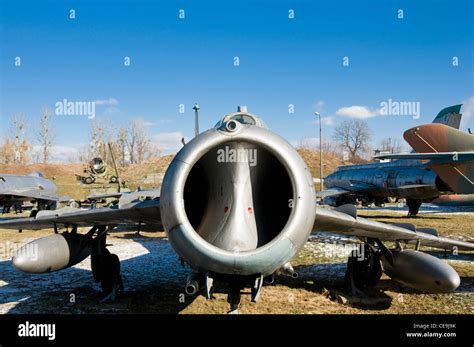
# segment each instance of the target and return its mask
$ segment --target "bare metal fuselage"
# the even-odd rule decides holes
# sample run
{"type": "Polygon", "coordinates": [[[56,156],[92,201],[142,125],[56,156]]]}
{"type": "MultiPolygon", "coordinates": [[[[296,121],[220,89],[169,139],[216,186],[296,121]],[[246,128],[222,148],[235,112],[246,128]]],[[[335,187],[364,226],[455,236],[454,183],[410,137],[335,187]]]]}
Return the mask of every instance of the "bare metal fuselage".
{"type": "Polygon", "coordinates": [[[39,202],[44,205],[51,205],[58,201],[57,190],[55,184],[39,175],[22,175],[0,174],[0,205],[6,207],[12,206],[18,204],[29,201],[34,202],[39,202]]]}
{"type": "Polygon", "coordinates": [[[393,197],[398,198],[413,199],[425,201],[430,201],[438,197],[441,193],[447,189],[436,173],[427,166],[419,161],[413,160],[399,160],[394,162],[384,163],[374,163],[339,167],[335,172],[327,176],[325,180],[326,189],[336,187],[345,189],[357,196],[363,196],[367,200],[393,197]]]}

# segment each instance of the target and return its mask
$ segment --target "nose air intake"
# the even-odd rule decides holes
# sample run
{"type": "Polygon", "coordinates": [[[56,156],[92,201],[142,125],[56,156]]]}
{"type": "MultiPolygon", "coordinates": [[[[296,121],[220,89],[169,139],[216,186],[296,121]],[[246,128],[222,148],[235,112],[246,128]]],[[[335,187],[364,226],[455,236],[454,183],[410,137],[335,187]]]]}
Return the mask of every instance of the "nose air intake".
{"type": "Polygon", "coordinates": [[[229,274],[252,275],[256,274],[269,275],[287,263],[303,245],[312,229],[315,213],[315,200],[312,179],[306,166],[294,148],[280,137],[260,126],[254,125],[259,121],[248,114],[238,114],[235,118],[244,120],[227,119],[194,139],[178,153],[171,163],[163,182],[161,193],[161,215],[172,246],[182,259],[194,266],[195,270],[229,274]]]}

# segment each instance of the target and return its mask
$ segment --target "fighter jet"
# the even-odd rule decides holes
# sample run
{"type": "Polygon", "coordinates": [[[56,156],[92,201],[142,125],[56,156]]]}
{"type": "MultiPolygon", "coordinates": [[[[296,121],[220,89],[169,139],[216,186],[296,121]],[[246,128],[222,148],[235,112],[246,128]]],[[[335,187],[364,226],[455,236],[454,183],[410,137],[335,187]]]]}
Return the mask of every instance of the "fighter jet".
{"type": "MultiPolygon", "coordinates": [[[[408,216],[415,216],[418,212],[422,202],[430,202],[442,195],[453,191],[439,175],[417,157],[395,157],[388,155],[374,157],[379,159],[390,158],[406,159],[389,162],[379,162],[366,164],[339,166],[337,170],[325,178],[325,190],[317,193],[317,197],[324,199],[325,203],[335,206],[338,206],[349,203],[353,204],[359,201],[366,205],[373,203],[379,206],[388,201],[388,198],[406,199],[406,203],[409,209],[408,216]]],[[[433,125],[455,130],[459,127],[461,118],[460,109],[462,105],[454,105],[441,110],[433,121],[433,125]]]]}
{"type": "Polygon", "coordinates": [[[0,174],[0,204],[3,208],[3,213],[8,212],[11,207],[19,206],[28,201],[33,202],[37,205],[33,213],[35,213],[39,210],[55,209],[59,198],[57,195],[57,189],[55,184],[43,177],[41,173],[36,172],[29,175],[22,175],[0,174]]]}
{"type": "Polygon", "coordinates": [[[134,200],[126,199],[127,194],[122,194],[117,205],[87,210],[67,208],[54,211],[42,211],[34,218],[23,218],[0,221],[0,228],[22,229],[41,229],[69,225],[72,231],[53,234],[31,242],[19,250],[11,261],[17,270],[33,273],[44,273],[61,270],[74,265],[91,255],[91,265],[94,279],[101,284],[105,294],[112,297],[123,288],[118,257],[107,250],[106,235],[119,223],[162,224],[172,247],[183,262],[188,264],[192,271],[185,285],[186,293],[193,295],[200,291],[210,300],[214,290],[225,288],[232,313],[237,310],[243,288],[249,288],[253,302],[259,299],[263,284],[279,272],[295,275],[290,260],[302,249],[312,231],[330,232],[356,236],[361,240],[364,261],[356,263],[352,257],[350,277],[358,283],[374,283],[384,272],[392,278],[416,289],[427,292],[452,292],[460,283],[460,276],[446,262],[420,251],[420,245],[448,250],[474,250],[474,244],[439,236],[435,230],[418,228],[410,224],[386,224],[358,217],[354,205],[346,205],[333,209],[317,206],[313,180],[308,168],[294,147],[284,139],[268,129],[260,118],[248,112],[245,107],[239,107],[237,112],[226,115],[212,128],[196,136],[179,151],[168,167],[162,184],[160,197],[152,195],[135,196],[134,200]],[[91,226],[86,235],[78,232],[78,226],[91,226]],[[396,242],[396,248],[390,249],[386,241],[396,242]]]}
{"type": "Polygon", "coordinates": [[[417,153],[404,153],[392,154],[377,156],[379,158],[430,160],[426,165],[433,169],[453,192],[459,194],[474,194],[474,136],[468,133],[440,124],[427,124],[409,129],[404,133],[405,140],[414,148],[417,153]]]}
{"type": "Polygon", "coordinates": [[[425,165],[431,168],[446,184],[454,194],[443,195],[431,202],[440,206],[474,206],[474,137],[470,134],[438,124],[427,124],[407,130],[404,134],[405,139],[418,153],[403,153],[379,156],[379,158],[395,158],[422,160],[430,160],[425,165]]]}

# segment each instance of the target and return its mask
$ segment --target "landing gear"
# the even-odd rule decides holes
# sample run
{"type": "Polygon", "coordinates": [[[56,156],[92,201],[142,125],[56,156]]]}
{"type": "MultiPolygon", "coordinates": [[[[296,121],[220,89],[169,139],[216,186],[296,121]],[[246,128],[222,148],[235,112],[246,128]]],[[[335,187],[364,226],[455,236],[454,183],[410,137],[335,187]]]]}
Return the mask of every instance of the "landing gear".
{"type": "Polygon", "coordinates": [[[358,249],[354,250],[348,260],[344,283],[345,288],[349,289],[350,287],[353,296],[363,293],[363,289],[374,287],[378,282],[382,275],[381,258],[380,251],[375,248],[372,244],[366,243],[360,245],[358,249]]]}
{"type": "Polygon", "coordinates": [[[274,280],[269,276],[265,277],[261,275],[244,276],[236,275],[220,275],[213,273],[203,273],[191,272],[187,280],[185,288],[186,295],[195,296],[200,290],[208,301],[212,299],[215,292],[227,294],[227,301],[230,306],[229,314],[239,314],[238,310],[242,294],[251,294],[251,302],[257,302],[259,299],[263,285],[268,283],[268,280],[274,280]],[[251,288],[250,292],[241,292],[245,288],[251,288]]]}
{"type": "Polygon", "coordinates": [[[229,285],[227,301],[230,305],[230,309],[229,314],[237,314],[238,312],[238,307],[240,303],[241,297],[241,282],[236,279],[231,279],[229,285]]]}
{"type": "Polygon", "coordinates": [[[407,198],[406,203],[409,209],[408,216],[409,217],[414,217],[418,214],[419,210],[420,207],[422,203],[420,200],[408,199],[407,198]]]}
{"type": "Polygon", "coordinates": [[[106,247],[106,236],[108,229],[104,226],[100,226],[98,227],[94,227],[90,232],[96,228],[97,232],[96,238],[92,241],[91,264],[93,276],[96,283],[100,282],[104,296],[101,302],[114,301],[117,295],[123,294],[124,290],[122,278],[120,272],[120,262],[118,257],[116,254],[112,254],[106,247]]]}
{"type": "Polygon", "coordinates": [[[344,195],[340,197],[336,197],[334,206],[337,207],[347,204],[357,205],[357,198],[354,196],[350,195],[346,196],[344,195]]]}

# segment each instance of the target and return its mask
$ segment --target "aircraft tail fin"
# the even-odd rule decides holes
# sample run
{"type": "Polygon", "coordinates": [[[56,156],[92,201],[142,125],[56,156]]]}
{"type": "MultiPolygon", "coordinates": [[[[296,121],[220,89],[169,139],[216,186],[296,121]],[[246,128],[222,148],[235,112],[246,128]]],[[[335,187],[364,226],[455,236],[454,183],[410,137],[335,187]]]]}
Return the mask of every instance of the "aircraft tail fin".
{"type": "Polygon", "coordinates": [[[466,132],[461,131],[449,126],[441,124],[426,124],[407,130],[404,134],[405,139],[417,153],[434,153],[445,152],[453,154],[452,158],[437,161],[433,160],[431,166],[452,191],[459,194],[470,194],[474,193],[474,161],[470,160],[461,160],[465,154],[467,155],[474,150],[474,136],[466,132]]]}
{"type": "Polygon", "coordinates": [[[447,107],[441,110],[438,114],[434,119],[432,123],[437,123],[446,125],[459,130],[461,121],[462,115],[460,111],[462,104],[457,104],[459,105],[455,105],[447,107]]]}

